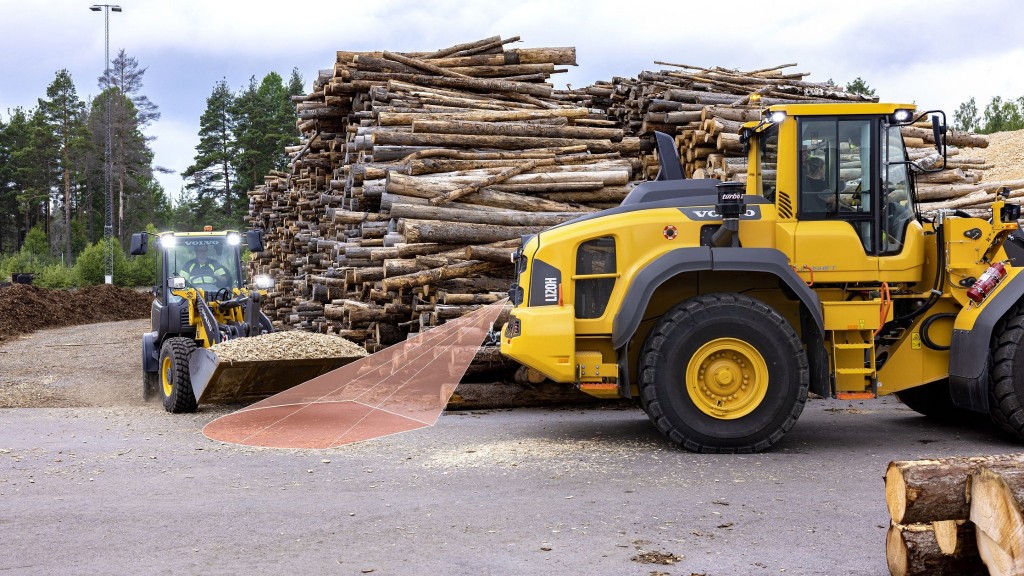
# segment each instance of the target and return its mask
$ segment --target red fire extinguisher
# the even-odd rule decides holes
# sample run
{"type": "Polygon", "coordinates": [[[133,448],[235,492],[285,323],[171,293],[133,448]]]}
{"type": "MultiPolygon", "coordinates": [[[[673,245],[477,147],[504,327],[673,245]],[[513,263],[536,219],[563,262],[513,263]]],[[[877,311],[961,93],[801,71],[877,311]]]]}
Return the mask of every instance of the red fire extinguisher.
{"type": "Polygon", "coordinates": [[[975,303],[979,303],[984,300],[988,293],[993,290],[1006,275],[1006,271],[1002,263],[996,262],[991,265],[976,281],[967,292],[967,296],[975,303]]]}

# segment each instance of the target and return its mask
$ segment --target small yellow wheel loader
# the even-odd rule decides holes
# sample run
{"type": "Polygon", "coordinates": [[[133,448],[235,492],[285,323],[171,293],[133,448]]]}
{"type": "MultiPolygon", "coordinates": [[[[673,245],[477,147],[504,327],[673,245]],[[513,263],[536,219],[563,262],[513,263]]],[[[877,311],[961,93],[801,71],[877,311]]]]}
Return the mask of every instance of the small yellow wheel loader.
{"type": "Polygon", "coordinates": [[[859,399],[892,393],[914,410],[938,418],[966,418],[975,413],[989,414],[1003,432],[1024,439],[1024,281],[1007,238],[1018,226],[1020,207],[996,198],[989,217],[973,217],[961,211],[940,210],[926,218],[918,211],[914,175],[945,162],[945,114],[933,110],[916,115],[913,105],[864,103],[783,105],[768,107],[759,122],[746,123],[740,138],[749,152],[745,183],[683,179],[674,143],[668,135],[657,134],[661,170],[656,180],[638,185],[619,207],[587,215],[526,238],[513,255],[517,277],[509,295],[515,307],[502,331],[501,352],[558,382],[571,383],[594,396],[635,398],[661,433],[688,450],[707,452],[753,452],[773,446],[796,423],[810,391],[825,397],[859,399]],[[912,124],[928,126],[937,147],[931,158],[910,158],[900,128],[912,124]]]}
{"type": "MultiPolygon", "coordinates": [[[[155,298],[152,307],[152,330],[142,336],[143,398],[160,397],[166,410],[175,413],[195,411],[199,403],[234,402],[261,398],[279,392],[345,364],[352,359],[334,358],[222,361],[209,348],[224,341],[261,335],[275,331],[271,321],[260,309],[261,300],[274,282],[269,276],[256,276],[254,289],[245,288],[240,254],[242,235],[234,231],[214,231],[208,227],[204,232],[167,232],[156,235],[158,277],[162,283],[154,287],[155,298]]],[[[132,255],[146,254],[149,244],[148,233],[132,234],[130,251],[132,255]]],[[[263,251],[262,232],[249,230],[245,242],[253,253],[263,251]]]]}

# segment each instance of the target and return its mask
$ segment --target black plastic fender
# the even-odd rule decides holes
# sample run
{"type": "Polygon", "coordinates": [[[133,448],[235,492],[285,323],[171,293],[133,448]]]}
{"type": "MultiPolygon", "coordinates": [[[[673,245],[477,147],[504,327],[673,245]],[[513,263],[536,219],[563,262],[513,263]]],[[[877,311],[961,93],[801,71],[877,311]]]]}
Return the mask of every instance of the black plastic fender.
{"type": "Polygon", "coordinates": [[[999,292],[989,297],[971,330],[953,329],[950,347],[949,385],[952,399],[955,404],[962,408],[983,412],[989,412],[988,390],[989,386],[989,359],[991,342],[995,326],[999,321],[1024,295],[1024,277],[1016,276],[999,292]]]}
{"type": "Polygon", "coordinates": [[[769,273],[779,278],[799,299],[810,314],[820,334],[824,334],[823,316],[819,298],[805,283],[790,266],[787,258],[781,251],[770,248],[743,248],[729,247],[715,248],[706,246],[676,249],[661,256],[644,267],[634,278],[613,323],[612,344],[617,350],[626,345],[635,333],[640,324],[651,297],[658,287],[671,278],[681,273],[696,271],[740,271],[769,273]]]}
{"type": "Polygon", "coordinates": [[[159,351],[158,332],[143,333],[142,342],[142,366],[144,372],[154,373],[159,371],[159,351]]]}

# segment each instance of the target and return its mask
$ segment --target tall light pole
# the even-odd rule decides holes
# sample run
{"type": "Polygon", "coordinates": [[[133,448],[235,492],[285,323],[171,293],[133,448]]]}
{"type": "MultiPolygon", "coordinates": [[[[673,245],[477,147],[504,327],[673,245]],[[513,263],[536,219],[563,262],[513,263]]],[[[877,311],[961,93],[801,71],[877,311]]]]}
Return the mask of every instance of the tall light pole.
{"type": "MultiPolygon", "coordinates": [[[[112,139],[109,94],[109,85],[104,94],[105,119],[106,129],[104,178],[107,191],[105,206],[105,216],[104,235],[107,245],[107,251],[105,261],[105,284],[113,284],[113,222],[112,166],[112,139]]],[[[90,10],[96,12],[103,11],[105,22],[105,57],[104,78],[109,78],[109,11],[121,12],[122,8],[118,5],[103,4],[91,5],[90,10]]]]}

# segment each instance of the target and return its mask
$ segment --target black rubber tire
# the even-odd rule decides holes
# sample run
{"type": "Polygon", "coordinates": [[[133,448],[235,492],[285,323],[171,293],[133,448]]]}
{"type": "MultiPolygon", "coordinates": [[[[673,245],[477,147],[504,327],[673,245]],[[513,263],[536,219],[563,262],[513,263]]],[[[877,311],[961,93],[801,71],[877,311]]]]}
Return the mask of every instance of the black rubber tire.
{"type": "Polygon", "coordinates": [[[776,443],[793,427],[802,411],[807,398],[810,374],[807,357],[797,333],[787,321],[769,305],[748,296],[729,293],[700,295],[676,306],[663,316],[648,335],[640,360],[639,388],[643,404],[650,419],[664,435],[687,450],[708,453],[745,453],[761,451],[776,443]],[[734,419],[719,419],[704,412],[694,403],[686,389],[686,367],[700,347],[718,338],[735,338],[748,344],[760,354],[767,366],[768,380],[765,396],[751,413],[734,419]]]}
{"type": "Polygon", "coordinates": [[[143,401],[148,401],[157,395],[160,384],[160,372],[143,372],[143,380],[142,397],[143,401]]]}
{"type": "Polygon", "coordinates": [[[273,333],[274,329],[273,324],[270,318],[264,313],[260,311],[258,320],[260,328],[262,334],[266,334],[273,333]]]}
{"type": "Polygon", "coordinates": [[[196,348],[196,344],[191,338],[175,337],[166,340],[161,348],[159,364],[161,381],[158,388],[163,401],[164,408],[169,412],[176,413],[185,413],[197,411],[197,403],[191,384],[189,368],[189,357],[196,348]],[[166,377],[171,387],[170,395],[166,393],[162,381],[166,377]],[[169,369],[167,374],[163,374],[165,359],[169,359],[169,369]]]}
{"type": "Polygon", "coordinates": [[[989,359],[989,404],[992,421],[1001,431],[1018,440],[1024,440],[1024,380],[1018,376],[1024,373],[1024,308],[1018,305],[1011,308],[1005,317],[998,322],[994,330],[989,359]]]}

